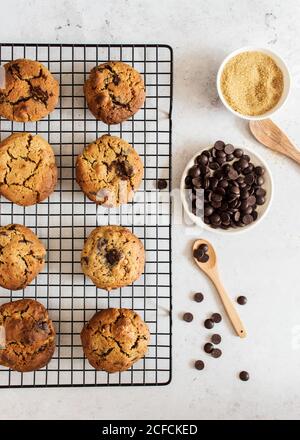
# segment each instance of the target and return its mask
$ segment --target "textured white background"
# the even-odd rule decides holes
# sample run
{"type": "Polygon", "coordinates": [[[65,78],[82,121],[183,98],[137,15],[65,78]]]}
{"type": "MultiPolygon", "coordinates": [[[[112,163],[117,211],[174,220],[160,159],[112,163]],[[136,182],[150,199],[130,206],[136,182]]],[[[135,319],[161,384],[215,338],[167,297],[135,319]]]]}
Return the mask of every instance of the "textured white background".
{"type": "Polygon", "coordinates": [[[294,80],[291,96],[286,107],[274,118],[300,146],[299,115],[300,89],[300,40],[299,36],[300,4],[297,0],[274,1],[268,0],[210,0],[116,0],[112,1],[96,0],[32,0],[22,1],[10,0],[1,4],[0,42],[117,43],[167,43],[173,46],[175,58],[174,98],[173,185],[177,187],[185,163],[201,146],[210,144],[220,138],[232,143],[251,147],[262,154],[272,169],[275,186],[275,196],[271,211],[265,221],[252,231],[238,236],[221,237],[180,226],[174,226],[173,268],[174,342],[173,354],[174,366],[172,383],[168,387],[16,390],[1,390],[0,418],[89,418],[98,419],[183,418],[254,419],[299,418],[300,404],[300,347],[300,336],[300,288],[299,283],[300,227],[300,168],[287,159],[278,156],[260,146],[250,137],[246,124],[229,114],[217,100],[214,83],[217,67],[227,53],[241,46],[254,44],[275,49],[284,56],[290,67],[294,80]],[[226,320],[216,328],[223,336],[223,358],[214,360],[203,353],[202,346],[209,334],[201,324],[210,312],[222,311],[214,290],[201,273],[197,271],[189,258],[192,238],[201,235],[211,240],[218,251],[221,275],[228,290],[234,299],[239,293],[248,296],[248,306],[238,308],[250,335],[245,341],[234,336],[226,320]],[[180,321],[181,312],[191,310],[196,317],[191,325],[180,321]],[[192,293],[200,289],[205,295],[205,302],[196,305],[191,299],[192,293]],[[191,367],[197,357],[206,361],[206,369],[199,373],[191,367]],[[251,380],[245,384],[237,379],[237,374],[243,368],[251,373],[251,380]]]}

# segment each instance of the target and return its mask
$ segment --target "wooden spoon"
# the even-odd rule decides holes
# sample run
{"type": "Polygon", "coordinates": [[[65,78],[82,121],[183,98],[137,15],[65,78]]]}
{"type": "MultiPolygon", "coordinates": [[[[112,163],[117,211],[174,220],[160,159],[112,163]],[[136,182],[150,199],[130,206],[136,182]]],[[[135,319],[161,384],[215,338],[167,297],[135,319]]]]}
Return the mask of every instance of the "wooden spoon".
{"type": "Polygon", "coordinates": [[[238,336],[242,338],[246,337],[247,333],[233,305],[220,280],[217,265],[217,261],[216,254],[212,245],[208,241],[201,239],[199,239],[194,242],[193,247],[193,252],[202,244],[206,244],[208,247],[208,252],[209,260],[205,263],[200,263],[195,257],[194,260],[197,265],[211,280],[215,286],[218,292],[224,307],[226,311],[234,329],[238,336]]]}
{"type": "Polygon", "coordinates": [[[300,152],[297,148],[281,129],[270,119],[263,119],[265,120],[250,121],[249,124],[250,130],[254,137],[261,143],[267,147],[275,151],[285,155],[292,159],[300,165],[300,152]]]}

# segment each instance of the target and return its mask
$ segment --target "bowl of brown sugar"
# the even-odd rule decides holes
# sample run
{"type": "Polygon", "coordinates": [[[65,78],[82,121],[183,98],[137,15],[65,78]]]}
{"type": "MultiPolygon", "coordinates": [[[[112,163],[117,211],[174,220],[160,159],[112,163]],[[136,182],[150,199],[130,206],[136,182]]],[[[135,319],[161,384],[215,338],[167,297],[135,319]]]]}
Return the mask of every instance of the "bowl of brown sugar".
{"type": "Polygon", "coordinates": [[[225,58],[219,69],[217,77],[217,87],[219,96],[226,108],[236,115],[244,119],[251,120],[256,120],[268,118],[281,108],[286,101],[288,97],[290,89],[290,74],[287,66],[281,57],[271,50],[253,47],[246,47],[235,51],[225,58]]]}

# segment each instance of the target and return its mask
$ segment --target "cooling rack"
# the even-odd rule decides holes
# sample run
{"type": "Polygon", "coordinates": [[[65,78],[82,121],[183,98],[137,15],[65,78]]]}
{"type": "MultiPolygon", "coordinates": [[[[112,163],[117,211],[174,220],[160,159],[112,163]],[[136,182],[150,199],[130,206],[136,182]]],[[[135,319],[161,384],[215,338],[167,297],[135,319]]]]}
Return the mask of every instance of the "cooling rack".
{"type": "Polygon", "coordinates": [[[60,83],[60,101],[55,111],[39,122],[23,124],[0,119],[0,134],[2,140],[13,132],[24,131],[41,134],[54,148],[59,172],[59,181],[55,191],[48,200],[35,206],[25,208],[12,204],[1,196],[0,203],[0,224],[19,223],[31,228],[43,241],[47,249],[47,266],[32,284],[22,291],[10,291],[0,288],[0,304],[22,298],[33,298],[43,303],[48,309],[57,331],[57,347],[53,358],[46,368],[32,373],[18,373],[0,366],[0,387],[35,387],[131,385],[167,385],[171,379],[171,206],[169,194],[171,190],[171,132],[173,60],[172,49],[165,45],[108,45],[0,44],[0,64],[19,58],[26,58],[38,60],[47,66],[60,83]],[[105,133],[119,136],[131,143],[141,156],[145,166],[143,184],[136,194],[134,202],[118,209],[107,210],[92,203],[83,194],[75,181],[75,163],[77,154],[82,151],[84,146],[105,133]],[[111,374],[95,371],[84,358],[80,340],[80,332],[84,324],[96,311],[108,307],[128,307],[136,310],[147,323],[151,332],[151,341],[148,354],[126,372],[111,374]],[[85,238],[97,225],[118,224],[130,228],[144,243],[147,259],[144,275],[132,285],[108,293],[95,287],[81,272],[80,255],[85,238]],[[86,107],[82,86],[92,66],[108,60],[121,60],[128,63],[141,72],[145,79],[147,94],[145,105],[133,118],[121,124],[110,126],[95,120],[86,107]],[[168,181],[168,189],[161,191],[156,190],[156,181],[161,178],[168,181]]]}

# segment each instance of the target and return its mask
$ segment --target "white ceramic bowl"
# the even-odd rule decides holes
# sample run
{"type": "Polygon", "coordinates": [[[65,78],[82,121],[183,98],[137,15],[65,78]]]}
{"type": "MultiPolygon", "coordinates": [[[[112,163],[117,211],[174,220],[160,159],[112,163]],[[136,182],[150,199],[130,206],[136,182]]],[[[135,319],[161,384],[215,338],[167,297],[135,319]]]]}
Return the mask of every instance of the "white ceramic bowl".
{"type": "Polygon", "coordinates": [[[194,224],[208,231],[224,235],[235,234],[251,230],[260,223],[263,218],[267,215],[271,205],[273,197],[273,181],[270,169],[262,157],[248,148],[242,147],[244,153],[250,156],[252,163],[256,166],[262,166],[265,168],[265,172],[264,176],[265,182],[263,186],[267,193],[266,192],[265,204],[257,207],[258,216],[257,220],[248,225],[241,227],[225,229],[217,228],[216,229],[211,227],[204,222],[201,217],[196,216],[190,211],[186,195],[187,197],[185,186],[185,178],[188,174],[188,170],[194,165],[195,158],[204,150],[211,148],[212,147],[203,147],[188,163],[185,168],[181,179],[180,192],[182,203],[185,211],[194,224]]]}
{"type": "Polygon", "coordinates": [[[286,101],[289,95],[290,89],[291,80],[291,76],[288,68],[286,64],[282,58],[276,53],[268,49],[252,46],[247,46],[249,47],[244,47],[233,52],[226,57],[222,63],[218,71],[217,78],[217,86],[218,94],[225,107],[231,112],[237,116],[243,119],[250,120],[260,120],[265,119],[270,117],[282,107],[286,101]],[[221,88],[221,77],[225,66],[228,62],[230,60],[237,55],[244,52],[248,52],[250,51],[256,51],[261,52],[271,57],[276,63],[281,70],[283,74],[284,80],[284,87],[282,95],[279,101],[276,106],[264,114],[263,115],[253,116],[244,115],[232,109],[224,97],[221,88]]]}

